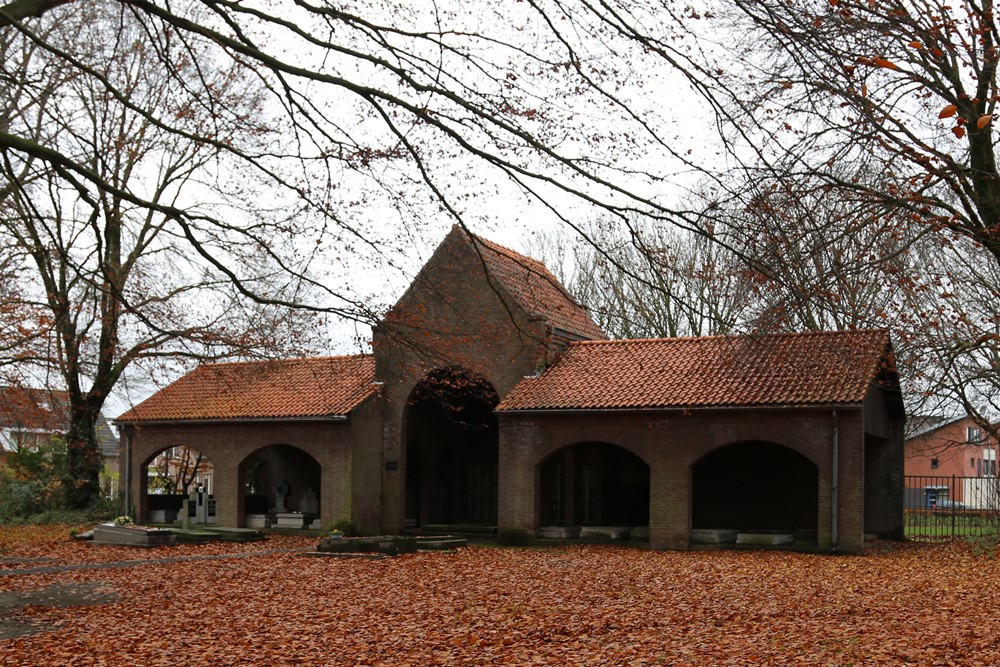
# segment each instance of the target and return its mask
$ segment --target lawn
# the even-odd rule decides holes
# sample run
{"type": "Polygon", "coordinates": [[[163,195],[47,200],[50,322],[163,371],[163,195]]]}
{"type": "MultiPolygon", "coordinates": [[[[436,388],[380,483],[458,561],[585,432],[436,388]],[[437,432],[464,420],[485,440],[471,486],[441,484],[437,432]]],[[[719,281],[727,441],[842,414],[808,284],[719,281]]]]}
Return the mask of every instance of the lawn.
{"type": "Polygon", "coordinates": [[[625,547],[581,546],[541,549],[466,548],[456,553],[421,553],[384,560],[310,558],[295,550],[313,541],[279,536],[253,545],[210,544],[142,550],[69,542],[64,528],[0,528],[0,576],[21,569],[22,574],[0,577],[0,638],[0,665],[666,665],[1000,665],[1000,566],[964,544],[874,544],[865,556],[826,556],[760,551],[656,552],[625,547]],[[27,569],[54,564],[85,565],[90,569],[26,575],[27,569]],[[173,562],[133,562],[123,567],[95,568],[95,563],[176,558],[173,562]]]}
{"type": "Polygon", "coordinates": [[[974,510],[964,510],[940,509],[938,510],[907,510],[905,518],[905,532],[908,539],[923,540],[945,539],[953,537],[989,537],[997,535],[998,517],[992,512],[985,512],[974,510]]]}

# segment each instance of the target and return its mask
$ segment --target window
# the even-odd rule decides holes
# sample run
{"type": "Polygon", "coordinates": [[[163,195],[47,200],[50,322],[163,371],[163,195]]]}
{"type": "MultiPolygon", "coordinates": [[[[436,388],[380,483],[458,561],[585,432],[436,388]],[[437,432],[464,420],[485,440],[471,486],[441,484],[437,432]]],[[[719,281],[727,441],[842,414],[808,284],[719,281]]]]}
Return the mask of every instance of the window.
{"type": "Polygon", "coordinates": [[[982,463],[982,476],[993,477],[997,475],[997,464],[996,451],[991,448],[984,448],[982,452],[983,456],[982,463]]]}
{"type": "Polygon", "coordinates": [[[978,427],[967,427],[967,438],[966,442],[969,444],[979,444],[982,440],[982,430],[978,427]]]}
{"type": "Polygon", "coordinates": [[[932,469],[937,469],[939,466],[939,459],[935,458],[934,458],[930,460],[930,465],[932,469]]]}

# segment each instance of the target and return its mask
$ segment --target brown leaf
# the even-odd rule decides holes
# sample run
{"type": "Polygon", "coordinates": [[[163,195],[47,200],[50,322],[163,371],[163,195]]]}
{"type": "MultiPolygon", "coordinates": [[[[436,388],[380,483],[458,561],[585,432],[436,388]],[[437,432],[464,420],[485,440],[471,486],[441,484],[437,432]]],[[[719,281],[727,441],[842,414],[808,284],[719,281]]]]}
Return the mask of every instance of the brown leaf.
{"type": "Polygon", "coordinates": [[[966,132],[964,128],[965,127],[957,126],[953,128],[952,127],[952,131],[957,138],[961,138],[965,136],[966,132]]]}
{"type": "Polygon", "coordinates": [[[939,118],[943,119],[948,118],[954,116],[957,112],[957,105],[951,104],[944,107],[939,113],[939,118]]]}
{"type": "Polygon", "coordinates": [[[990,123],[992,119],[993,115],[991,114],[986,114],[979,117],[977,121],[977,128],[982,129],[990,123]]]}
{"type": "Polygon", "coordinates": [[[883,68],[895,70],[899,69],[895,64],[888,60],[883,58],[874,58],[873,61],[874,65],[883,68]]]}

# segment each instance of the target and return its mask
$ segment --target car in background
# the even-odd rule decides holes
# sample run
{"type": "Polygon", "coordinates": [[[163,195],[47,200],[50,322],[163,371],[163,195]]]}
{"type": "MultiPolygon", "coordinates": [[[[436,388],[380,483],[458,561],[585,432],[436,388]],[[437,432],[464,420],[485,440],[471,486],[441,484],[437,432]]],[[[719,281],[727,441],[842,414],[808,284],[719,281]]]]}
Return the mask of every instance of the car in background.
{"type": "Polygon", "coordinates": [[[942,500],[937,502],[936,507],[939,509],[964,509],[966,508],[965,504],[959,501],[947,500],[942,500]]]}

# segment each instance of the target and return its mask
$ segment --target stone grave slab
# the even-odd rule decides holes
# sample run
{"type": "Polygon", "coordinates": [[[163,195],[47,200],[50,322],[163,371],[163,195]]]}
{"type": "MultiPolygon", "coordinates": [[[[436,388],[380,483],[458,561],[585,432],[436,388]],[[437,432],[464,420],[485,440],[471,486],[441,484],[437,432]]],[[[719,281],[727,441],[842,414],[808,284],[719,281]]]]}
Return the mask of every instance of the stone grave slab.
{"type": "Polygon", "coordinates": [[[691,532],[691,544],[706,545],[736,544],[738,536],[738,531],[734,529],[693,529],[691,532]]]}
{"type": "Polygon", "coordinates": [[[631,533],[631,527],[615,526],[582,526],[580,533],[580,539],[599,539],[622,540],[628,540],[631,533]]]}
{"type": "Polygon", "coordinates": [[[141,526],[115,526],[111,524],[102,524],[95,527],[93,540],[94,544],[102,544],[149,547],[175,544],[176,538],[170,529],[152,528],[141,526]]]}
{"type": "Polygon", "coordinates": [[[538,535],[540,538],[551,539],[575,539],[580,537],[581,529],[579,526],[544,526],[539,528],[538,535]]]}
{"type": "Polygon", "coordinates": [[[793,533],[771,532],[763,532],[741,531],[737,537],[736,544],[743,545],[778,546],[779,545],[792,544],[793,540],[793,533]]]}
{"type": "Polygon", "coordinates": [[[299,529],[299,530],[306,529],[316,517],[314,515],[297,512],[292,512],[288,513],[277,513],[274,527],[280,528],[299,529]]]}

